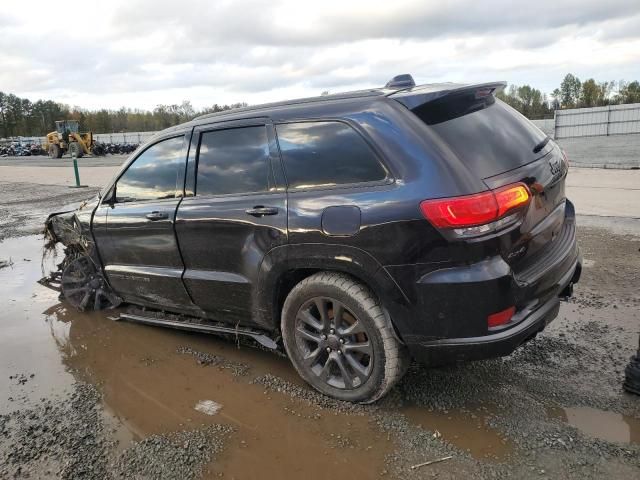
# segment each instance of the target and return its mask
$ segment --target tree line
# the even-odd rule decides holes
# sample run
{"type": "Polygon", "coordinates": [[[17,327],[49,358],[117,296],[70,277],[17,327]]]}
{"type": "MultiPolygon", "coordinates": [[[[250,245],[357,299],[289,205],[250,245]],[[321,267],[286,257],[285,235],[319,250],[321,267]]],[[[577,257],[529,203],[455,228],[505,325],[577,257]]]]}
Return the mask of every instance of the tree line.
{"type": "Polygon", "coordinates": [[[592,78],[588,79],[583,82],[576,76],[570,73],[565,76],[560,85],[548,96],[539,90],[528,85],[511,85],[505,91],[498,93],[498,97],[530,119],[538,119],[548,117],[552,117],[555,110],[570,108],[581,108],[633,103],[640,103],[640,82],[610,81],[598,82],[592,78]]]}
{"type": "MultiPolygon", "coordinates": [[[[31,101],[14,95],[0,92],[0,137],[27,136],[43,136],[55,129],[55,120],[70,119],[79,120],[82,131],[92,131],[96,133],[154,131],[161,130],[192,119],[198,115],[247,106],[246,102],[227,105],[216,105],[197,111],[189,101],[184,101],[179,105],[159,105],[151,111],[146,110],[122,108],[118,110],[101,109],[97,110],[88,110],[48,100],[31,101]]],[[[552,117],[555,109],[603,106],[614,104],[640,103],[640,82],[610,81],[598,82],[592,78],[583,81],[569,72],[560,84],[549,96],[539,90],[528,85],[512,85],[497,96],[530,119],[552,117]]]]}
{"type": "Polygon", "coordinates": [[[70,119],[79,121],[81,131],[91,131],[96,133],[158,131],[192,119],[199,115],[223,111],[248,106],[245,102],[228,105],[215,104],[210,107],[199,110],[195,109],[189,101],[184,101],[179,105],[158,105],[152,111],[122,108],[118,110],[101,109],[97,110],[89,110],[67,105],[49,100],[39,100],[35,102],[14,95],[0,92],[0,138],[20,136],[43,136],[54,130],[56,120],[70,119]]]}

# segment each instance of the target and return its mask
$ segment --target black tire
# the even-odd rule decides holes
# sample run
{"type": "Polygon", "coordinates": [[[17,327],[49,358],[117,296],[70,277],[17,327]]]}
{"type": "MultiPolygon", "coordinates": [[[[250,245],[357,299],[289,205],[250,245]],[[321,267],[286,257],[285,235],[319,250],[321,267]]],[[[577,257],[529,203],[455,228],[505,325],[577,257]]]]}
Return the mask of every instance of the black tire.
{"type": "Polygon", "coordinates": [[[48,153],[50,158],[54,159],[55,158],[61,158],[62,156],[62,151],[59,145],[55,144],[51,144],[50,146],[49,144],[49,149],[48,153]]]}
{"type": "Polygon", "coordinates": [[[405,346],[400,343],[388,318],[378,300],[369,288],[346,274],[334,272],[320,272],[305,279],[294,287],[285,301],[282,313],[281,327],[284,344],[288,355],[299,375],[319,392],[343,401],[366,403],[372,403],[384,396],[405,373],[409,363],[409,357],[405,346]]]}
{"type": "Polygon", "coordinates": [[[69,143],[68,151],[72,158],[75,155],[76,158],[80,158],[82,157],[84,152],[82,148],[78,142],[73,142],[69,143]]]}

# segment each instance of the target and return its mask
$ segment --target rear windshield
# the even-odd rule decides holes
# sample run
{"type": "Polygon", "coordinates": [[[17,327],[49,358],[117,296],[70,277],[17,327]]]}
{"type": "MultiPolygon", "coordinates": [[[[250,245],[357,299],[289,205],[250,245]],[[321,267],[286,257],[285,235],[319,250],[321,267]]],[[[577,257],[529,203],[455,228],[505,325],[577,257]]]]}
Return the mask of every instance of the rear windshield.
{"type": "Polygon", "coordinates": [[[486,98],[476,99],[474,94],[450,96],[421,105],[412,111],[430,127],[471,170],[482,178],[487,178],[513,169],[531,162],[542,155],[533,152],[535,146],[545,138],[545,134],[523,116],[503,102],[490,95],[486,98]]]}

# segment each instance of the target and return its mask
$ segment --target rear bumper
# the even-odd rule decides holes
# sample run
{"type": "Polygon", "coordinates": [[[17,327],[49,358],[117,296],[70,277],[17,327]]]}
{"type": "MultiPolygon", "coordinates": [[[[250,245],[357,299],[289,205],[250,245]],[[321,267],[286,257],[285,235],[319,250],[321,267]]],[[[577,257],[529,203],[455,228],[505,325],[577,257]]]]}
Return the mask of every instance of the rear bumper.
{"type": "Polygon", "coordinates": [[[440,339],[436,340],[406,342],[413,357],[420,362],[430,365],[439,365],[463,361],[478,360],[509,355],[519,346],[534,337],[556,318],[559,312],[560,300],[570,286],[578,280],[581,266],[581,260],[577,259],[572,267],[557,285],[556,291],[557,295],[551,296],[542,305],[536,304],[529,308],[518,312],[508,327],[490,334],[476,337],[440,339]]]}
{"type": "MultiPolygon", "coordinates": [[[[422,274],[415,269],[404,272],[406,280],[413,271],[414,281],[411,289],[412,305],[399,322],[395,322],[401,336],[415,359],[431,365],[445,364],[459,361],[476,360],[508,355],[521,344],[534,336],[558,315],[560,298],[570,296],[573,284],[578,282],[582,268],[582,260],[575,236],[575,217],[570,206],[562,241],[549,251],[549,255],[527,271],[515,273],[499,255],[476,263],[432,270],[422,274]],[[516,312],[509,323],[500,327],[488,328],[487,316],[513,306],[517,307],[516,312]]],[[[395,279],[403,272],[396,270],[392,272],[395,279]]],[[[391,312],[392,318],[399,318],[391,312]]]]}

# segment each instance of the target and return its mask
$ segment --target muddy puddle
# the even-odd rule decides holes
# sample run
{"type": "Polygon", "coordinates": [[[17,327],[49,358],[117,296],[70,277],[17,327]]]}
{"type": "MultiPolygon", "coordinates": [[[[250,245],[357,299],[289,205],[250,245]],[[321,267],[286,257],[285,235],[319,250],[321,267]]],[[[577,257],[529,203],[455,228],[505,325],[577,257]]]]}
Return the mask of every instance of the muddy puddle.
{"type": "Polygon", "coordinates": [[[478,408],[464,411],[456,410],[444,412],[431,410],[424,407],[414,405],[405,407],[401,411],[411,423],[431,432],[437,437],[472,455],[476,459],[485,461],[500,462],[505,460],[514,453],[514,445],[498,431],[488,426],[487,422],[491,413],[485,408],[478,408]]]}
{"type": "Polygon", "coordinates": [[[601,439],[610,442],[640,444],[640,419],[635,418],[613,412],[600,410],[588,407],[548,407],[547,412],[548,418],[557,419],[574,427],[589,437],[601,439]]]}
{"type": "MultiPolygon", "coordinates": [[[[300,381],[287,360],[272,353],[246,347],[238,348],[234,343],[215,337],[110,320],[115,311],[80,313],[58,301],[58,294],[36,283],[41,276],[41,239],[37,237],[12,238],[0,243],[0,260],[11,258],[12,266],[0,269],[0,301],[3,306],[0,316],[3,337],[0,352],[0,375],[16,378],[0,384],[0,413],[12,411],[70,388],[75,381],[89,382],[98,386],[103,395],[104,422],[119,451],[133,442],[158,433],[196,429],[212,423],[228,424],[235,428],[222,453],[205,471],[205,477],[217,478],[223,472],[224,478],[261,479],[302,478],[312,479],[375,478],[384,470],[384,457],[394,449],[392,442],[372,425],[369,416],[350,415],[311,407],[287,395],[269,391],[251,381],[257,376],[270,373],[300,385],[300,381]]],[[[55,262],[51,259],[44,268],[51,268],[55,262]]]]}

